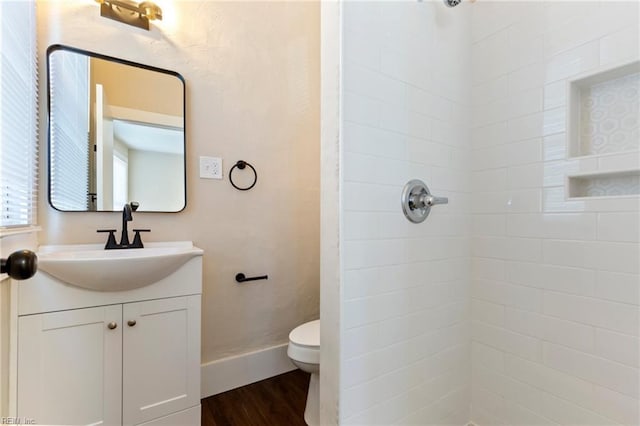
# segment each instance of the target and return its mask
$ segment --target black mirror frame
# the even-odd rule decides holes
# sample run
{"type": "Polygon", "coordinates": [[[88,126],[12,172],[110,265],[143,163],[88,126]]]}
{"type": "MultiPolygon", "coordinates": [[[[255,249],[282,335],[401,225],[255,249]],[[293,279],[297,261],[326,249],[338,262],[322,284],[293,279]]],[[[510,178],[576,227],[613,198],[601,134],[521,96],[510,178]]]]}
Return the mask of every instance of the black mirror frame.
{"type": "Polygon", "coordinates": [[[184,204],[180,210],[174,211],[142,211],[138,213],[179,213],[185,210],[187,205],[187,159],[186,142],[187,138],[186,119],[187,114],[186,105],[186,82],[182,75],[177,72],[101,54],[60,44],[53,44],[48,47],[46,51],[47,96],[47,178],[48,204],[56,211],[68,213],[98,213],[121,212],[121,210],[86,210],[82,211],[68,210],[62,210],[53,205],[51,198],[51,124],[50,65],[50,55],[56,51],[67,51],[122,64],[170,75],[179,79],[182,84],[183,116],[183,148],[184,162],[183,160],[184,204]]]}

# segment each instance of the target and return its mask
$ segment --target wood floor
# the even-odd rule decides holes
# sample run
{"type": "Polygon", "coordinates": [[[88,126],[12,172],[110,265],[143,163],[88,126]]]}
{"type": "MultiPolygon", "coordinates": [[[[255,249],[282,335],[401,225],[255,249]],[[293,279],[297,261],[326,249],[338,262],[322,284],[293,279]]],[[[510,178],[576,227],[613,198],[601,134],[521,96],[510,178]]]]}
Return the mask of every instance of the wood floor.
{"type": "Polygon", "coordinates": [[[212,396],[202,400],[202,426],[298,426],[306,426],[303,418],[310,375],[299,370],[290,372],[220,394],[212,396]]]}

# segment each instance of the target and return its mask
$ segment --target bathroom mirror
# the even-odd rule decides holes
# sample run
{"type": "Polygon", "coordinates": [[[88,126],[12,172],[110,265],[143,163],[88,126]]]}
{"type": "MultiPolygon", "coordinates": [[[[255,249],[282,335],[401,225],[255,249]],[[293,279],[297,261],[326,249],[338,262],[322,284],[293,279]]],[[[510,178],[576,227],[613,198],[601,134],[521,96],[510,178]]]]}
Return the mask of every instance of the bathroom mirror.
{"type": "Polygon", "coordinates": [[[52,207],[61,211],[121,211],[124,204],[134,200],[140,204],[138,211],[149,212],[179,212],[186,206],[185,144],[185,81],[178,73],[55,44],[47,49],[49,132],[49,201],[52,207]]]}

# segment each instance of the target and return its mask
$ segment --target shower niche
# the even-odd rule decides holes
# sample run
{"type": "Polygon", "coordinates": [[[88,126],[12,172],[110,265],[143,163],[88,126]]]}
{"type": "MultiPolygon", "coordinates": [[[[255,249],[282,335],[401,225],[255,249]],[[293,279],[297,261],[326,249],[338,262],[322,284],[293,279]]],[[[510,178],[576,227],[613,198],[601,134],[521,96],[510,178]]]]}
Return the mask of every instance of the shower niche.
{"type": "Polygon", "coordinates": [[[567,198],[636,196],[640,194],[640,186],[638,182],[640,170],[640,63],[636,61],[575,78],[567,82],[567,160],[573,159],[592,164],[591,171],[567,177],[567,198]]]}

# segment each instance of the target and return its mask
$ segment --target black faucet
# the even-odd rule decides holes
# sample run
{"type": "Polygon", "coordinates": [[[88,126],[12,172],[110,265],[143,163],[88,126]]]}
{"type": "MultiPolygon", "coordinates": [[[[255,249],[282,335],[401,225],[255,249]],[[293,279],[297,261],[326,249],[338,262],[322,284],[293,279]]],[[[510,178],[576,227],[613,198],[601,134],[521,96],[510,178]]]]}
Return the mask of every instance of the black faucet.
{"type": "Polygon", "coordinates": [[[128,228],[128,222],[133,220],[132,212],[134,212],[139,208],[139,203],[135,202],[131,202],[124,205],[122,215],[122,230],[120,243],[117,243],[115,237],[116,229],[107,229],[97,230],[97,232],[108,232],[109,234],[107,241],[105,245],[105,250],[116,249],[144,248],[140,234],[142,232],[150,232],[150,229],[133,229],[135,234],[133,243],[129,243],[128,228]]]}

